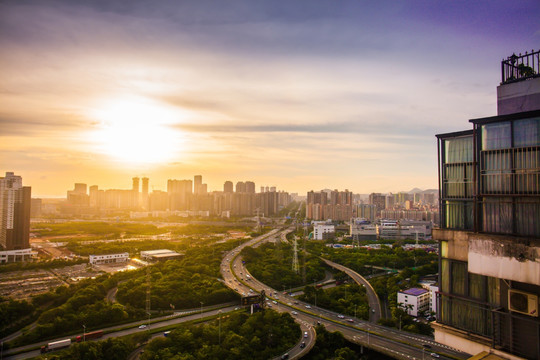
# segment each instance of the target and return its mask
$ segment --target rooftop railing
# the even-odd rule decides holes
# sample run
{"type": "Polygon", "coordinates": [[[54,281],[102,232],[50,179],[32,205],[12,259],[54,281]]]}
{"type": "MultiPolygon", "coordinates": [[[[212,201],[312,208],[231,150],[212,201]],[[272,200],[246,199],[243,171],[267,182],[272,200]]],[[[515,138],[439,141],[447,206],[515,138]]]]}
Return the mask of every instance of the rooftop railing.
{"type": "Polygon", "coordinates": [[[531,53],[526,52],[522,56],[521,52],[519,55],[513,54],[501,62],[502,78],[501,84],[505,84],[532,78],[540,76],[540,50],[538,51],[531,50],[531,53]]]}

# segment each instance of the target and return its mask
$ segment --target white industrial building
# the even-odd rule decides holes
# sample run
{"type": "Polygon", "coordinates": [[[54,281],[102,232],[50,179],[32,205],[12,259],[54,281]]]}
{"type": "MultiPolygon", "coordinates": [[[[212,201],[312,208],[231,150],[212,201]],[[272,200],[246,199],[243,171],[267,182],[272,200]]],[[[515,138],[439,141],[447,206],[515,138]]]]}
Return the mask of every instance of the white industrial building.
{"type": "Polygon", "coordinates": [[[430,293],[428,290],[421,288],[413,288],[405,290],[398,292],[397,297],[398,306],[405,310],[409,315],[416,317],[420,315],[429,310],[430,300],[430,293]]]}
{"type": "Polygon", "coordinates": [[[313,234],[313,238],[316,240],[323,240],[328,238],[334,234],[335,232],[335,226],[333,225],[320,224],[314,226],[313,234]]]}
{"type": "Polygon", "coordinates": [[[32,258],[38,253],[33,252],[31,248],[27,249],[0,251],[0,263],[7,263],[32,260],[32,258]]]}
{"type": "Polygon", "coordinates": [[[125,252],[127,253],[112,254],[98,255],[90,255],[89,258],[89,263],[94,265],[101,264],[107,264],[114,263],[127,262],[129,259],[129,253],[125,252]]]}

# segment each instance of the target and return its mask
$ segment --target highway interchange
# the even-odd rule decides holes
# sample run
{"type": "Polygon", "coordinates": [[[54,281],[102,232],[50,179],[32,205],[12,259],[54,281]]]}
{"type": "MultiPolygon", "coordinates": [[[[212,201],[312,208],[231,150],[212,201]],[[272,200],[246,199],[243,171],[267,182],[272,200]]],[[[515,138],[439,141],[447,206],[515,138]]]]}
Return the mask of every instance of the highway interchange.
{"type": "MultiPolygon", "coordinates": [[[[313,328],[312,324],[319,322],[330,331],[341,331],[348,340],[398,359],[426,359],[432,356],[443,359],[467,359],[470,355],[436,342],[429,337],[405,332],[379,325],[375,323],[380,317],[381,311],[379,301],[374,301],[376,294],[367,281],[358,274],[338,264],[331,264],[334,266],[338,265],[342,271],[346,271],[357,283],[367,283],[367,289],[370,306],[371,322],[348,318],[341,318],[340,314],[305,303],[269,287],[254,278],[244,266],[240,253],[245,246],[257,246],[266,241],[283,240],[286,233],[292,229],[275,230],[244,243],[225,255],[221,265],[221,272],[227,286],[242,295],[251,295],[250,289],[258,293],[264,290],[274,309],[291,313],[305,330],[305,322],[309,323],[308,328],[313,328]],[[244,275],[250,274],[249,279],[244,275]]],[[[299,355],[313,345],[314,338],[310,336],[306,341],[306,348],[300,349],[299,344],[289,352],[290,357],[299,355]]]]}

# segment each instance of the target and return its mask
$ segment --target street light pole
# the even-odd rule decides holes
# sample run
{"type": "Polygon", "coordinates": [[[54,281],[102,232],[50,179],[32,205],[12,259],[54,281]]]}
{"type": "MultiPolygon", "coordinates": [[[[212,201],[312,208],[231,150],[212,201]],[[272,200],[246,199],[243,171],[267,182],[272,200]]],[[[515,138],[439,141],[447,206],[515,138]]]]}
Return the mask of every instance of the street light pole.
{"type": "Polygon", "coordinates": [[[85,336],[86,330],[86,326],[84,323],[83,328],[83,342],[85,342],[85,336]]]}

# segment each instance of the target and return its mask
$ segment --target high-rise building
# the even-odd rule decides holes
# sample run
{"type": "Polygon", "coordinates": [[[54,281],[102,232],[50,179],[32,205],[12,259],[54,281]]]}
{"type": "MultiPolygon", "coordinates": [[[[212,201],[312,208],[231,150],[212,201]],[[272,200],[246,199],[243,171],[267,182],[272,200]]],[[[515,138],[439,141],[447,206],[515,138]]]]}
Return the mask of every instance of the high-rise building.
{"type": "Polygon", "coordinates": [[[245,193],[246,191],[246,186],[244,182],[237,182],[236,185],[236,193],[245,193]]]}
{"type": "Polygon", "coordinates": [[[251,181],[246,181],[245,184],[245,192],[253,194],[256,192],[255,189],[255,183],[251,181]]]}
{"type": "Polygon", "coordinates": [[[439,288],[434,340],[473,354],[484,351],[497,354],[504,358],[540,359],[540,220],[540,69],[537,52],[519,56],[513,55],[502,62],[502,81],[497,90],[498,115],[486,118],[472,119],[472,130],[437,135],[439,157],[440,229],[433,231],[433,237],[440,243],[439,268],[439,288]]]}
{"type": "Polygon", "coordinates": [[[22,177],[16,175],[12,172],[6,172],[5,177],[0,178],[0,245],[3,250],[17,250],[30,248],[29,243],[29,237],[31,198],[31,188],[27,186],[22,186],[22,177]]]}
{"type": "Polygon", "coordinates": [[[140,179],[137,177],[133,177],[132,180],[132,188],[133,192],[139,193],[139,187],[140,189],[139,185],[140,179]]]}
{"type": "Polygon", "coordinates": [[[386,203],[386,196],[380,193],[371,193],[369,196],[369,203],[376,206],[377,215],[379,215],[381,211],[385,209],[386,203]]]}
{"type": "Polygon", "coordinates": [[[87,193],[87,184],[81,183],[74,183],[74,190],[67,191],[67,203],[71,206],[81,207],[82,206],[89,206],[89,197],[87,193]]]}
{"type": "Polygon", "coordinates": [[[167,191],[169,198],[169,204],[168,209],[172,211],[179,210],[189,210],[189,203],[192,193],[193,184],[191,180],[168,180],[167,185],[167,191]]]}
{"type": "Polygon", "coordinates": [[[141,199],[141,204],[144,210],[149,208],[148,200],[149,190],[149,180],[147,177],[143,177],[142,180],[141,199]]]}
{"type": "Polygon", "coordinates": [[[201,193],[202,183],[202,175],[196,175],[194,176],[193,189],[193,193],[195,194],[199,194],[201,193]]]}
{"type": "Polygon", "coordinates": [[[225,181],[224,186],[224,192],[227,193],[232,193],[234,189],[233,183],[230,181],[225,181]]]}

